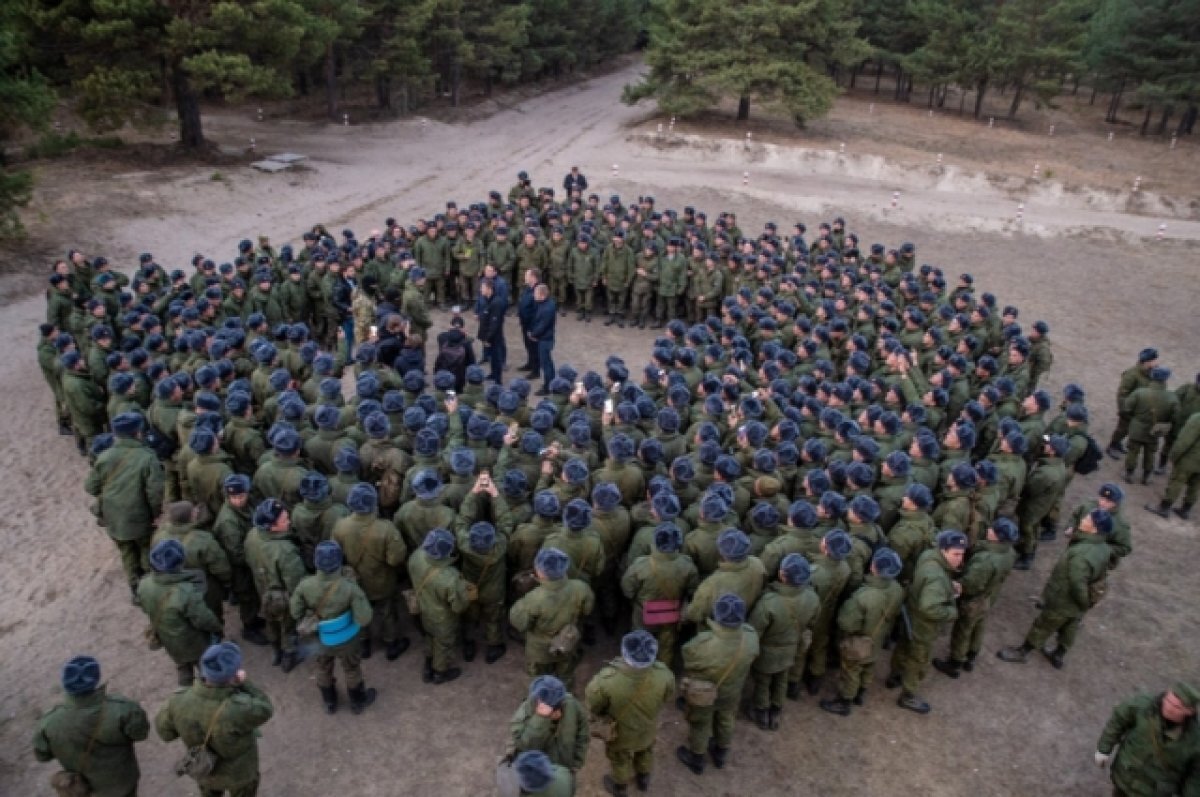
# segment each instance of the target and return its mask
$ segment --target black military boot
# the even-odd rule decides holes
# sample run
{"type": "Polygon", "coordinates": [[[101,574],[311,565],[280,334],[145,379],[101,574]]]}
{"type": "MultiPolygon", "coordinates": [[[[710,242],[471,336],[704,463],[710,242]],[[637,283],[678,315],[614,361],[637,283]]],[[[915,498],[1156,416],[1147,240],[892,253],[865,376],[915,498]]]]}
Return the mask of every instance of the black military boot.
{"type": "Polygon", "coordinates": [[[333,714],[336,712],[338,705],[338,692],[337,694],[336,684],[326,687],[319,687],[326,713],[333,714]]]}
{"type": "Polygon", "coordinates": [[[58,423],[58,434],[65,436],[69,436],[73,435],[73,429],[69,422],[61,420],[58,423]]]}
{"type": "Polygon", "coordinates": [[[273,653],[271,663],[272,666],[280,666],[282,659],[282,649],[277,645],[273,645],[273,653]]]}
{"type": "Polygon", "coordinates": [[[603,785],[605,792],[616,797],[625,797],[628,793],[628,786],[625,784],[619,784],[614,781],[611,776],[606,774],[603,778],[603,785]]]}
{"type": "Polygon", "coordinates": [[[1056,646],[1053,650],[1042,649],[1043,655],[1047,658],[1055,669],[1063,669],[1065,662],[1065,655],[1066,651],[1060,647],[1056,646]]]}
{"type": "Polygon", "coordinates": [[[934,658],[932,662],[933,667],[947,676],[953,679],[958,679],[962,668],[962,662],[951,659],[938,659],[934,658]]]}
{"type": "Polygon", "coordinates": [[[651,781],[651,775],[648,773],[639,773],[635,775],[635,781],[637,788],[641,791],[647,791],[651,781]]]}
{"type": "Polygon", "coordinates": [[[867,691],[866,687],[860,687],[857,694],[855,696],[852,701],[854,705],[858,706],[862,706],[864,702],[867,691]]]}
{"type": "Polygon", "coordinates": [[[791,700],[799,700],[801,696],[801,685],[799,682],[789,681],[786,688],[786,697],[791,700]]]}
{"type": "Polygon", "coordinates": [[[368,637],[364,636],[361,641],[360,646],[360,658],[365,660],[370,658],[372,654],[372,640],[368,637]]]}
{"type": "Polygon", "coordinates": [[[931,711],[931,707],[928,703],[917,696],[906,691],[901,693],[896,705],[922,715],[927,714],[931,711]]]}
{"type": "Polygon", "coordinates": [[[463,647],[462,649],[464,661],[469,663],[473,661],[476,655],[477,649],[476,642],[472,639],[465,639],[463,642],[463,647]]]}
{"type": "Polygon", "coordinates": [[[268,639],[262,629],[262,622],[255,625],[244,626],[242,631],[241,636],[244,641],[252,644],[265,646],[270,644],[268,639]]]}
{"type": "Polygon", "coordinates": [[[966,658],[962,665],[962,670],[965,672],[969,672],[973,671],[977,653],[971,652],[973,653],[968,653],[966,658]]]}
{"type": "Polygon", "coordinates": [[[617,323],[617,315],[609,313],[608,318],[604,324],[605,328],[611,326],[617,323]]]}
{"type": "Polygon", "coordinates": [[[1030,569],[1034,560],[1034,553],[1020,553],[1012,569],[1026,571],[1030,569]]]}
{"type": "Polygon", "coordinates": [[[768,710],[768,728],[772,731],[776,731],[780,728],[782,708],[781,707],[771,706],[768,710]]]}
{"type": "Polygon", "coordinates": [[[434,671],[432,665],[432,657],[425,657],[423,662],[422,679],[424,683],[432,683],[434,675],[434,671]]]}
{"type": "Polygon", "coordinates": [[[388,661],[394,661],[410,647],[410,640],[406,637],[401,637],[400,639],[387,643],[385,652],[385,656],[388,661]]]}
{"type": "Polygon", "coordinates": [[[361,714],[366,707],[374,703],[377,695],[376,689],[372,688],[366,688],[365,684],[361,684],[356,688],[348,689],[350,701],[350,706],[352,713],[356,715],[361,714]]]}
{"type": "Polygon", "coordinates": [[[1175,514],[1180,518],[1186,520],[1190,519],[1190,512],[1193,506],[1193,503],[1185,503],[1180,506],[1180,508],[1175,510],[1175,514]]]}
{"type": "Polygon", "coordinates": [[[279,666],[283,673],[289,673],[295,668],[299,661],[296,651],[293,650],[283,651],[279,666]]]}
{"type": "Polygon", "coordinates": [[[434,671],[432,677],[432,683],[436,685],[440,685],[457,679],[461,674],[461,669],[456,667],[451,667],[441,671],[434,671]]]}
{"type": "Polygon", "coordinates": [[[723,769],[727,763],[729,747],[721,747],[716,744],[714,739],[710,739],[708,751],[713,764],[718,769],[723,769]]]}
{"type": "Polygon", "coordinates": [[[802,678],[804,684],[807,691],[810,696],[814,696],[820,693],[821,676],[806,672],[802,678]]]}
{"type": "Polygon", "coordinates": [[[760,730],[769,730],[768,710],[751,707],[747,710],[747,715],[756,725],[760,730]]]}
{"type": "Polygon", "coordinates": [[[1025,663],[1029,654],[1032,650],[1032,646],[1023,643],[1021,646],[1011,646],[1003,648],[997,652],[997,657],[1003,661],[1013,663],[1025,663]]]}
{"type": "Polygon", "coordinates": [[[577,314],[576,319],[577,321],[581,321],[585,318],[584,317],[585,314],[583,310],[579,310],[577,314]]]}
{"type": "Polygon", "coordinates": [[[623,329],[626,327],[625,318],[623,314],[621,314],[616,316],[617,325],[619,329],[623,329]]]}
{"type": "Polygon", "coordinates": [[[898,673],[890,673],[885,681],[885,688],[890,689],[898,688],[902,682],[902,676],[898,673]]]}
{"type": "Polygon", "coordinates": [[[851,713],[851,703],[843,697],[839,696],[831,699],[824,699],[819,702],[819,707],[823,710],[830,713],[845,717],[851,713]]]}
{"type": "Polygon", "coordinates": [[[1141,483],[1144,487],[1151,484],[1151,471],[1147,471],[1143,473],[1141,483]]]}
{"type": "Polygon", "coordinates": [[[591,323],[591,312],[589,311],[585,311],[583,320],[587,323],[591,323]]]}
{"type": "Polygon", "coordinates": [[[696,754],[690,751],[686,746],[682,745],[677,747],[676,754],[677,759],[696,775],[702,775],[707,762],[705,756],[701,754],[696,754]]]}
{"type": "Polygon", "coordinates": [[[1135,483],[1133,470],[1125,470],[1123,476],[1125,482],[1131,485],[1135,483]]]}
{"type": "Polygon", "coordinates": [[[497,645],[487,645],[485,652],[485,662],[488,664],[493,664],[505,655],[507,648],[505,644],[502,643],[497,645]]]}
{"type": "Polygon", "coordinates": [[[1171,501],[1160,501],[1159,505],[1156,507],[1152,504],[1148,504],[1144,505],[1144,509],[1163,518],[1170,518],[1171,501]]]}
{"type": "Polygon", "coordinates": [[[1039,541],[1052,541],[1056,539],[1057,533],[1054,521],[1049,518],[1044,518],[1041,524],[1041,528],[1039,534],[1039,541]]]}

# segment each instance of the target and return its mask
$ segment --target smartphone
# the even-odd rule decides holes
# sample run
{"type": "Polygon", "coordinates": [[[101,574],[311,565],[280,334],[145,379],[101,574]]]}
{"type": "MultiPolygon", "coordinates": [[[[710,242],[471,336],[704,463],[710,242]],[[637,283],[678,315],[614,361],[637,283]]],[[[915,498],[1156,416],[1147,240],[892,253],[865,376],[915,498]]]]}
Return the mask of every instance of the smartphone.
{"type": "Polygon", "coordinates": [[[576,392],[583,393],[584,391],[584,383],[581,381],[577,381],[575,384],[575,388],[576,392]]]}
{"type": "Polygon", "coordinates": [[[604,411],[610,414],[614,412],[614,403],[612,399],[606,399],[604,406],[604,411]]]}
{"type": "Polygon", "coordinates": [[[447,398],[452,398],[456,397],[456,393],[457,392],[452,389],[450,390],[445,391],[447,398]]]}
{"type": "Polygon", "coordinates": [[[370,336],[373,338],[378,336],[378,325],[371,325],[369,329],[370,331],[370,336]]]}

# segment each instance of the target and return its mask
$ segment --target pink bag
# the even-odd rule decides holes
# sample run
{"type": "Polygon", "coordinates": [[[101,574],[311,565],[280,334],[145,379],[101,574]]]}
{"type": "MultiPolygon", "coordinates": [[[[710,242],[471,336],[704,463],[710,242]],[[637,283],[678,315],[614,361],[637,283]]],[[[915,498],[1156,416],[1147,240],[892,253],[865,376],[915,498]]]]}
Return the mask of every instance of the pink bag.
{"type": "Polygon", "coordinates": [[[647,627],[675,624],[681,620],[681,599],[658,599],[644,602],[642,612],[642,622],[647,627]]]}

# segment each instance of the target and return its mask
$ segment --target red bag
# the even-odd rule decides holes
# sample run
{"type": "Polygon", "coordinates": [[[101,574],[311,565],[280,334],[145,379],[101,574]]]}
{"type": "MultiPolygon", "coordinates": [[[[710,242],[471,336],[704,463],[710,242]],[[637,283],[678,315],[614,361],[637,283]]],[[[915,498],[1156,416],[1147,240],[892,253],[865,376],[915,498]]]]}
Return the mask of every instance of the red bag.
{"type": "Polygon", "coordinates": [[[643,602],[642,621],[645,626],[660,626],[678,623],[681,618],[681,609],[682,601],[678,599],[659,599],[643,602]]]}

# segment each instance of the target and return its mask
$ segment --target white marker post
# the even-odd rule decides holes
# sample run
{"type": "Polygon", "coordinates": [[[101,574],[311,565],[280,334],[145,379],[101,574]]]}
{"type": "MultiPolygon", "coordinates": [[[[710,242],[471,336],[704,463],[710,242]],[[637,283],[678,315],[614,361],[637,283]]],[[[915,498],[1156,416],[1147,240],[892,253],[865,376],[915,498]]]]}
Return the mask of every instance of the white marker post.
{"type": "Polygon", "coordinates": [[[743,177],[742,182],[743,186],[748,186],[749,182],[749,172],[743,172],[743,177]]]}
{"type": "Polygon", "coordinates": [[[1107,141],[1111,143],[1114,139],[1114,133],[1110,131],[1107,136],[1107,141]]]}
{"type": "Polygon", "coordinates": [[[256,142],[254,138],[250,138],[249,143],[249,152],[256,152],[256,142]]]}
{"type": "Polygon", "coordinates": [[[841,142],[839,146],[839,154],[844,155],[845,153],[845,148],[846,146],[844,142],[841,142]]]}
{"type": "Polygon", "coordinates": [[[343,116],[343,123],[344,127],[349,125],[349,118],[348,113],[344,113],[343,116]]]}
{"type": "Polygon", "coordinates": [[[1173,150],[1176,148],[1177,142],[1177,134],[1173,134],[1170,141],[1170,149],[1173,150]]]}
{"type": "Polygon", "coordinates": [[[746,145],[749,146],[752,142],[752,132],[747,131],[746,135],[745,140],[746,145]]]}
{"type": "Polygon", "coordinates": [[[1023,222],[1024,211],[1025,207],[1023,203],[1019,203],[1017,208],[1016,223],[1020,226],[1023,222]]]}
{"type": "Polygon", "coordinates": [[[618,177],[619,167],[617,163],[612,163],[612,177],[614,178],[618,177]]]}
{"type": "Polygon", "coordinates": [[[995,121],[994,117],[989,117],[989,123],[988,125],[989,129],[994,127],[994,121],[995,121]]]}
{"type": "Polygon", "coordinates": [[[1049,136],[1053,137],[1055,133],[1056,126],[1052,123],[1049,128],[1049,136]]]}
{"type": "Polygon", "coordinates": [[[263,109],[260,106],[257,110],[257,121],[262,122],[264,117],[263,109]]]}
{"type": "Polygon", "coordinates": [[[657,128],[657,135],[660,136],[663,134],[664,127],[662,123],[658,123],[657,128]]]}
{"type": "Polygon", "coordinates": [[[1033,169],[1032,178],[1036,180],[1039,178],[1040,170],[1040,163],[1035,163],[1033,169]]]}
{"type": "Polygon", "coordinates": [[[937,157],[937,164],[940,168],[943,164],[943,154],[938,152],[937,157]]]}
{"type": "Polygon", "coordinates": [[[1166,223],[1161,223],[1158,227],[1157,233],[1156,237],[1158,241],[1162,241],[1164,237],[1167,226],[1166,223]]]}
{"type": "Polygon", "coordinates": [[[900,191],[894,191],[892,195],[891,208],[894,209],[898,208],[898,205],[900,197],[900,191]]]}
{"type": "Polygon", "coordinates": [[[1140,190],[1140,184],[1142,179],[1141,176],[1137,176],[1134,181],[1133,190],[1134,194],[1140,190]]]}

